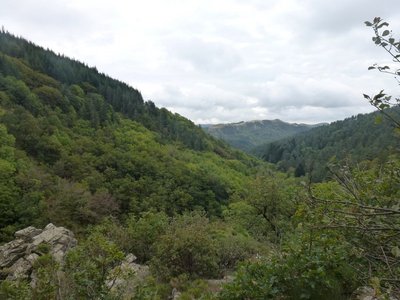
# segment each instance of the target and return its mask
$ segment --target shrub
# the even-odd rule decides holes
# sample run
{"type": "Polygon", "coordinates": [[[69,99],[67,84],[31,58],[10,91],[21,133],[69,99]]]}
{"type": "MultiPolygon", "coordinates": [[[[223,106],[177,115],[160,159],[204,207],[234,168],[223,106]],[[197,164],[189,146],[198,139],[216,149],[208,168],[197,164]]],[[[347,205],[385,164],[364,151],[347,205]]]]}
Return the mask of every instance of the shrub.
{"type": "Polygon", "coordinates": [[[210,277],[215,277],[219,275],[218,266],[218,256],[216,244],[209,233],[211,228],[207,218],[203,215],[199,213],[193,213],[176,217],[168,227],[165,234],[160,237],[155,246],[155,252],[151,264],[153,270],[160,278],[166,280],[182,274],[187,274],[189,278],[210,277]]]}
{"type": "Polygon", "coordinates": [[[354,272],[349,265],[349,257],[346,249],[339,245],[335,245],[332,240],[315,240],[313,247],[307,248],[301,240],[294,241],[298,245],[303,245],[298,248],[287,249],[281,254],[272,256],[270,259],[263,259],[243,264],[237,271],[234,281],[226,286],[220,295],[220,299],[299,299],[347,299],[349,295],[354,289],[354,272]]]}
{"type": "Polygon", "coordinates": [[[134,253],[137,257],[139,262],[145,262],[149,260],[153,255],[154,249],[153,245],[165,231],[168,224],[168,218],[166,214],[162,212],[156,213],[151,212],[147,212],[142,214],[139,220],[132,216],[128,219],[127,224],[127,231],[130,242],[128,246],[130,252],[134,253]]]}

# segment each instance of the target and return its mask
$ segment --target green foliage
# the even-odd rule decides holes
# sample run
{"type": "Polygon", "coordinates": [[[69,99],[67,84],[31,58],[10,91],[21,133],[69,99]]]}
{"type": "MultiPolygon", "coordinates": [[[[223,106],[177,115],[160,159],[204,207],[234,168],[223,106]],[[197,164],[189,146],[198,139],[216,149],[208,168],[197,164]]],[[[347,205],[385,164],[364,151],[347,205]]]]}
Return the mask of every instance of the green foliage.
{"type": "Polygon", "coordinates": [[[2,299],[17,300],[24,300],[31,299],[31,293],[29,283],[24,281],[11,281],[5,280],[1,282],[0,283],[0,298],[2,299]]]}
{"type": "Polygon", "coordinates": [[[349,259],[346,247],[341,245],[338,240],[319,233],[313,235],[313,243],[310,244],[308,231],[298,230],[285,246],[282,252],[257,260],[243,264],[236,273],[234,281],[226,286],[220,295],[220,299],[347,299],[354,287],[354,270],[348,265],[349,259]]]}
{"type": "Polygon", "coordinates": [[[400,260],[396,246],[400,243],[399,235],[400,229],[399,217],[400,213],[399,208],[400,164],[398,158],[391,157],[389,161],[383,165],[375,165],[364,167],[351,168],[347,166],[331,168],[337,183],[325,183],[316,185],[312,191],[313,210],[321,216],[314,221],[319,227],[339,230],[351,246],[350,252],[357,254],[358,259],[357,263],[351,262],[353,266],[359,270],[359,275],[366,283],[374,277],[381,278],[380,287],[386,290],[399,290],[398,281],[398,275],[400,271],[398,264],[400,260]]]}
{"type": "Polygon", "coordinates": [[[72,298],[90,298],[90,299],[102,297],[109,293],[110,288],[107,284],[106,280],[113,280],[112,276],[118,276],[110,272],[122,262],[124,255],[116,244],[111,242],[98,232],[93,232],[84,243],[80,244],[68,253],[64,269],[66,273],[66,279],[70,282],[69,293],[72,298]]]}
{"type": "Polygon", "coordinates": [[[170,297],[171,293],[171,288],[169,284],[157,282],[153,277],[150,277],[143,281],[144,282],[139,283],[135,290],[133,298],[135,300],[142,300],[149,299],[160,300],[167,299],[170,297]]]}
{"type": "Polygon", "coordinates": [[[291,217],[295,212],[297,204],[304,200],[305,196],[304,188],[291,178],[286,178],[281,174],[276,172],[266,171],[268,172],[258,174],[255,178],[249,185],[249,190],[247,194],[237,198],[233,197],[232,201],[223,213],[224,219],[238,229],[244,230],[260,241],[268,241],[279,244],[285,233],[291,231],[291,217]]]}
{"type": "Polygon", "coordinates": [[[331,272],[329,265],[315,263],[315,261],[306,260],[296,261],[290,259],[284,262],[279,262],[275,261],[260,263],[254,263],[243,266],[236,275],[237,277],[233,283],[225,287],[219,299],[300,299],[348,299],[348,295],[342,295],[341,282],[342,278],[335,278],[334,276],[326,275],[326,271],[331,272]],[[300,276],[298,272],[303,272],[300,276]],[[273,267],[269,264],[275,264],[273,267]]]}
{"type": "MultiPolygon", "coordinates": [[[[352,247],[341,234],[334,231],[328,231],[322,226],[317,226],[326,218],[324,209],[317,209],[314,205],[308,206],[307,198],[304,192],[297,186],[295,181],[281,177],[276,174],[275,178],[260,176],[255,180],[247,201],[234,202],[224,214],[229,221],[240,220],[236,223],[250,230],[263,229],[260,233],[267,236],[272,232],[274,237],[270,241],[278,244],[271,247],[274,251],[259,252],[258,258],[245,263],[237,270],[233,283],[227,285],[220,294],[220,299],[347,299],[355,287],[357,282],[355,266],[360,267],[359,260],[352,256],[352,247]],[[259,227],[251,227],[251,221],[255,222],[259,227]],[[276,230],[281,233],[277,239],[276,230]]],[[[326,189],[321,192],[328,197],[336,195],[335,192],[329,193],[326,189]]]]}
{"type": "Polygon", "coordinates": [[[255,179],[248,197],[248,203],[256,210],[256,215],[262,219],[265,227],[269,227],[274,234],[274,238],[279,239],[282,234],[282,230],[279,218],[283,217],[285,214],[289,214],[289,205],[283,194],[282,189],[280,186],[281,183],[270,177],[260,176],[255,179]]]}
{"type": "MultiPolygon", "coordinates": [[[[52,107],[56,105],[63,110],[70,109],[70,103],[63,97],[59,97],[60,84],[66,87],[77,84],[86,95],[96,94],[102,97],[107,105],[102,105],[101,112],[106,113],[107,107],[111,106],[113,110],[139,122],[149,129],[158,132],[166,142],[176,141],[191,149],[221,151],[228,154],[232,151],[225,146],[217,142],[205,133],[192,122],[176,114],[173,114],[165,109],[159,109],[150,101],[144,102],[140,92],[124,83],[111,78],[84,64],[41,48],[21,38],[16,37],[2,30],[0,34],[0,71],[4,76],[9,75],[25,82],[27,86],[37,94],[44,104],[52,107]]],[[[71,91],[76,94],[72,102],[75,109],[81,108],[83,103],[85,115],[88,113],[94,126],[97,122],[97,116],[93,112],[92,105],[97,102],[89,100],[82,103],[82,94],[75,88],[71,91]]]]}
{"type": "MultiPolygon", "coordinates": [[[[316,128],[304,133],[299,134],[294,137],[280,141],[275,142],[259,147],[255,152],[266,161],[277,164],[278,168],[283,171],[291,172],[295,171],[300,177],[306,173],[310,174],[313,182],[319,182],[327,178],[328,174],[327,163],[333,158],[343,162],[347,159],[354,163],[366,160],[372,160],[376,159],[384,161],[389,154],[394,152],[399,146],[399,140],[396,136],[391,121],[387,119],[382,120],[381,124],[376,124],[375,119],[377,113],[359,115],[316,128]]],[[[396,119],[399,115],[399,109],[394,108],[386,112],[396,119]]]]}
{"type": "Polygon", "coordinates": [[[61,179],[54,188],[53,194],[45,200],[47,216],[47,219],[76,231],[78,228],[76,225],[90,224],[90,213],[87,208],[87,205],[91,194],[79,185],[71,183],[61,179]]]}
{"type": "Polygon", "coordinates": [[[41,256],[35,261],[34,266],[34,270],[36,278],[34,287],[32,289],[32,299],[56,299],[60,288],[59,284],[61,283],[62,279],[59,272],[60,268],[58,263],[54,259],[51,254],[46,254],[41,256]]]}
{"type": "Polygon", "coordinates": [[[140,262],[145,262],[152,258],[154,253],[154,246],[155,242],[159,239],[161,235],[165,233],[169,220],[165,213],[160,212],[160,213],[147,212],[143,213],[139,219],[137,219],[133,216],[130,217],[127,222],[127,234],[130,240],[129,251],[135,254],[140,262]]]}
{"type": "Polygon", "coordinates": [[[183,117],[158,108],[151,102],[144,103],[139,92],[84,65],[44,50],[2,31],[0,37],[0,123],[2,140],[0,158],[2,197],[0,204],[2,217],[0,223],[1,240],[9,240],[16,229],[34,224],[43,226],[47,222],[65,226],[80,234],[87,225],[97,224],[107,217],[113,217],[122,221],[131,214],[137,217],[150,210],[165,212],[168,216],[201,207],[211,216],[219,216],[231,193],[243,190],[258,162],[242,153],[237,152],[208,136],[199,128],[183,117]]]}
{"type": "Polygon", "coordinates": [[[214,225],[213,235],[212,235],[216,242],[217,248],[219,270],[226,272],[235,269],[239,263],[258,255],[265,253],[268,247],[258,242],[252,237],[244,232],[239,232],[231,227],[223,223],[212,224],[214,225]]]}
{"type": "MultiPolygon", "coordinates": [[[[176,277],[185,276],[189,279],[204,278],[216,278],[222,276],[224,272],[234,269],[238,263],[265,251],[265,247],[247,234],[238,231],[225,223],[218,221],[210,222],[201,212],[193,212],[174,217],[170,223],[165,226],[164,233],[157,238],[153,245],[152,259],[150,260],[153,271],[163,280],[167,280],[176,277]]],[[[152,231],[158,227],[152,225],[152,231]]]]}
{"type": "Polygon", "coordinates": [[[47,86],[42,86],[33,90],[33,94],[34,92],[44,104],[44,105],[48,105],[53,108],[58,106],[62,108],[63,102],[63,96],[59,90],[55,88],[47,86]]]}
{"type": "Polygon", "coordinates": [[[18,213],[16,210],[19,189],[15,181],[15,175],[17,171],[17,165],[15,157],[14,138],[8,134],[6,128],[0,124],[0,191],[1,189],[0,198],[0,239],[6,238],[10,233],[12,234],[13,227],[7,229],[7,226],[16,223],[18,217],[18,213]]]}
{"type": "Polygon", "coordinates": [[[199,213],[185,214],[175,218],[167,229],[166,233],[162,235],[156,245],[154,256],[151,262],[154,271],[161,279],[168,279],[183,274],[187,274],[190,278],[207,277],[215,277],[219,275],[217,250],[215,241],[211,238],[210,233],[211,228],[208,219],[199,213]]]}
{"type": "Polygon", "coordinates": [[[179,299],[185,300],[198,299],[205,300],[209,300],[216,299],[214,294],[209,285],[207,281],[200,279],[192,280],[188,280],[188,278],[184,276],[180,276],[180,277],[174,280],[172,284],[175,288],[181,292],[179,299]]]}
{"type": "MultiPolygon", "coordinates": [[[[384,49],[391,58],[392,60],[392,65],[380,65],[376,63],[368,68],[368,70],[377,70],[383,73],[394,75],[396,79],[400,74],[400,69],[398,65],[400,62],[400,40],[395,38],[392,32],[386,28],[390,25],[379,17],[375,17],[372,22],[366,21],[365,24],[373,29],[374,33],[372,40],[374,44],[384,49]]],[[[377,108],[385,117],[397,127],[400,127],[400,122],[397,117],[395,117],[386,109],[394,106],[398,106],[400,101],[398,97],[393,100],[392,96],[388,95],[382,90],[377,94],[371,97],[371,96],[364,94],[364,98],[368,100],[370,104],[377,108]]]]}
{"type": "MultiPolygon", "coordinates": [[[[357,285],[373,283],[376,290],[397,290],[399,268],[399,157],[387,157],[398,145],[389,122],[384,119],[378,127],[372,115],[359,115],[268,146],[260,150],[265,159],[277,163],[279,168],[300,177],[310,173],[312,182],[326,179],[327,166],[335,180],[301,187],[298,180],[272,170],[262,171],[263,164],[213,139],[187,119],[155,106],[151,101],[144,102],[138,91],[78,62],[61,57],[7,33],[0,32],[0,241],[8,241],[15,230],[30,225],[42,226],[48,222],[68,227],[80,237],[80,244],[69,253],[64,266],[57,265],[43,245],[37,252],[42,255],[34,266],[38,281],[33,289],[23,282],[1,282],[0,297],[15,299],[49,299],[61,296],[77,299],[94,299],[118,297],[110,291],[113,282],[120,274],[124,252],[136,254],[140,263],[149,263],[156,279],[149,277],[136,286],[134,299],[167,299],[174,287],[182,292],[182,299],[209,299],[213,296],[205,279],[221,277],[235,269],[241,263],[234,280],[219,294],[222,299],[342,299],[349,296],[357,285]],[[364,161],[355,167],[334,167],[327,163],[334,155],[340,162],[349,155],[349,163],[364,161]]],[[[393,108],[390,113],[397,114],[399,109],[393,108]]],[[[385,94],[375,98],[382,101],[385,94]]]]}

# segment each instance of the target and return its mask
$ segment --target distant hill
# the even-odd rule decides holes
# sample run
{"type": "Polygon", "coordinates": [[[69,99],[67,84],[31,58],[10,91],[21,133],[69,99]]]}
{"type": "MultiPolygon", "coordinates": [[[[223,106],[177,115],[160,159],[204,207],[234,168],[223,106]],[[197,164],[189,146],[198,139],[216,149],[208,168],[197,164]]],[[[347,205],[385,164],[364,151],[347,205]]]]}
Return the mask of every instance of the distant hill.
{"type": "MultiPolygon", "coordinates": [[[[312,170],[314,181],[320,181],[326,178],[327,172],[327,164],[330,159],[334,157],[339,161],[348,160],[352,162],[358,162],[377,159],[382,161],[387,159],[389,155],[400,148],[399,139],[394,136],[399,134],[395,132],[393,124],[378,112],[366,114],[360,114],[341,121],[337,121],[328,125],[322,126],[286,139],[270,143],[256,147],[253,151],[256,155],[271,163],[276,163],[281,171],[288,171],[293,170],[296,176],[301,176],[312,170]]],[[[392,115],[396,119],[400,119],[400,108],[396,107],[387,110],[387,113],[392,115]]]]}
{"type": "Polygon", "coordinates": [[[275,120],[258,120],[254,121],[233,123],[211,125],[213,124],[205,124],[201,126],[204,130],[215,137],[223,140],[235,147],[248,152],[257,146],[282,139],[301,132],[307,131],[323,124],[309,125],[305,124],[289,123],[277,119],[275,120]]]}

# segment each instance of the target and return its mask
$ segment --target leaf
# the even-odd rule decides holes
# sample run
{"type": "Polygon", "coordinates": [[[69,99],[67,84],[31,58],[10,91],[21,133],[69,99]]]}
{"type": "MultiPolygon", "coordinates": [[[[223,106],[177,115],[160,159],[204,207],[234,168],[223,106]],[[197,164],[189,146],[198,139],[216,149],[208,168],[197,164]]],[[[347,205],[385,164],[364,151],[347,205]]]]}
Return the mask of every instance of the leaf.
{"type": "Polygon", "coordinates": [[[384,26],[388,26],[390,25],[386,22],[383,23],[376,27],[378,28],[378,29],[383,27],[384,26]]]}
{"type": "Polygon", "coordinates": [[[382,92],[384,91],[381,91],[381,92],[373,97],[374,100],[379,100],[379,99],[384,97],[387,95],[382,92]]]}
{"type": "Polygon", "coordinates": [[[390,107],[388,104],[385,104],[383,103],[379,105],[379,109],[382,110],[383,110],[390,107]]]}
{"type": "Polygon", "coordinates": [[[395,39],[393,38],[389,38],[388,42],[389,40],[389,43],[394,44],[395,43],[395,39]]]}
{"type": "Polygon", "coordinates": [[[370,96],[365,94],[363,94],[364,98],[370,100],[371,100],[370,96]]]}
{"type": "Polygon", "coordinates": [[[381,71],[382,70],[386,70],[391,68],[388,66],[384,66],[382,67],[378,67],[379,70],[381,71]]]}
{"type": "Polygon", "coordinates": [[[391,100],[392,96],[390,95],[388,96],[387,96],[383,99],[388,102],[389,101],[391,100]]]}
{"type": "Polygon", "coordinates": [[[364,22],[366,26],[371,26],[374,24],[370,23],[372,22],[366,21],[364,22]]]}
{"type": "Polygon", "coordinates": [[[382,36],[386,36],[390,34],[390,31],[389,30],[385,30],[382,34],[382,36]]]}
{"type": "Polygon", "coordinates": [[[396,246],[392,248],[391,253],[394,255],[392,256],[399,257],[400,257],[400,251],[399,247],[396,246]]]}
{"type": "Polygon", "coordinates": [[[367,68],[369,69],[367,70],[372,70],[377,68],[373,66],[371,66],[367,68]]]}

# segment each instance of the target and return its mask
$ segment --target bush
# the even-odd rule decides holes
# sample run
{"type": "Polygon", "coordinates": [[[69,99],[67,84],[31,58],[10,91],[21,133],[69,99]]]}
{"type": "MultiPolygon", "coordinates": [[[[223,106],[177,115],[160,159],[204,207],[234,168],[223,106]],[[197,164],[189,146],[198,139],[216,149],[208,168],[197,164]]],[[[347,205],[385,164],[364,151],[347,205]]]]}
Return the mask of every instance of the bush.
{"type": "Polygon", "coordinates": [[[253,238],[239,234],[231,233],[226,233],[223,237],[218,238],[218,250],[219,264],[220,270],[231,270],[235,268],[238,263],[258,254],[259,252],[263,250],[259,243],[256,242],[253,238]]]}
{"type": "Polygon", "coordinates": [[[110,241],[103,235],[98,232],[93,232],[85,242],[71,250],[67,256],[65,267],[66,276],[71,286],[66,289],[72,298],[77,299],[97,299],[109,294],[110,287],[106,285],[106,280],[112,280],[111,275],[111,271],[122,262],[124,255],[120,250],[116,244],[110,241]]]}
{"type": "Polygon", "coordinates": [[[172,290],[169,284],[157,282],[153,277],[148,277],[135,288],[135,292],[133,298],[134,300],[138,300],[149,299],[156,300],[169,299],[172,290]]]}
{"type": "Polygon", "coordinates": [[[176,217],[171,223],[167,229],[165,234],[161,236],[155,245],[155,252],[151,264],[154,273],[162,279],[166,280],[186,273],[190,279],[202,277],[216,277],[219,275],[218,264],[218,255],[216,243],[212,238],[210,232],[211,227],[207,218],[203,215],[199,213],[193,213],[176,217]]]}
{"type": "Polygon", "coordinates": [[[139,262],[145,262],[149,260],[153,255],[154,249],[153,245],[165,231],[169,220],[166,214],[162,212],[156,213],[151,212],[147,212],[142,214],[140,218],[130,217],[127,222],[127,231],[130,243],[128,244],[129,250],[127,251],[134,253],[137,257],[139,262]]]}
{"type": "MultiPolygon", "coordinates": [[[[237,299],[348,299],[349,295],[354,289],[354,272],[349,265],[349,259],[347,251],[341,246],[334,245],[332,240],[322,240],[315,240],[312,248],[301,246],[296,249],[287,249],[282,254],[273,256],[269,259],[263,259],[243,264],[237,271],[234,281],[226,286],[221,293],[219,298],[232,300],[237,299]]],[[[298,245],[304,245],[301,240],[298,239],[294,242],[298,245]]]]}
{"type": "MultiPolygon", "coordinates": [[[[34,264],[34,271],[36,275],[36,279],[34,288],[32,290],[33,299],[57,299],[57,293],[60,289],[59,282],[59,265],[54,259],[51,254],[44,254],[37,259],[34,264]]],[[[50,250],[47,244],[41,243],[38,248],[38,251],[42,253],[46,253],[50,250]]]]}
{"type": "Polygon", "coordinates": [[[31,299],[31,295],[30,286],[28,282],[24,281],[11,281],[5,280],[0,283],[0,299],[20,300],[24,300],[31,299]]]}

